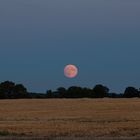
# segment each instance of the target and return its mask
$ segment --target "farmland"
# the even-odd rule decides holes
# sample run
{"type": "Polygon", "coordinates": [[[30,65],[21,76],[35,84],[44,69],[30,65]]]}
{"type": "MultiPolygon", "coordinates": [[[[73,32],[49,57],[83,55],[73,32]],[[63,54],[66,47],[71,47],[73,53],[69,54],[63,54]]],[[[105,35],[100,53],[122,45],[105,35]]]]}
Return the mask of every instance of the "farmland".
{"type": "Polygon", "coordinates": [[[120,138],[118,137],[133,138],[140,138],[140,99],[135,98],[131,99],[111,99],[105,98],[103,99],[32,99],[10,100],[0,100],[0,137],[26,137],[30,138],[34,137],[35,138],[39,137],[48,138],[68,138],[72,137],[72,139],[81,138],[89,138],[93,137],[100,138],[109,137],[107,138],[115,137],[120,138]]]}

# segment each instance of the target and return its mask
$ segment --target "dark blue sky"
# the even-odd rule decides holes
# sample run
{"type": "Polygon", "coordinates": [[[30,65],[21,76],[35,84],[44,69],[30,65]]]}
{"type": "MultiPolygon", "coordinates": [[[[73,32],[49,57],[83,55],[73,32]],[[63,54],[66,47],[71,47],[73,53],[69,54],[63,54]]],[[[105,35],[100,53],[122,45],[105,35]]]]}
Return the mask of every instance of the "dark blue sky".
{"type": "Polygon", "coordinates": [[[140,0],[0,0],[0,77],[0,81],[11,80],[18,83],[22,83],[27,87],[29,91],[44,92],[48,89],[55,89],[60,86],[68,87],[74,85],[92,87],[96,84],[101,83],[108,86],[111,90],[111,91],[122,92],[126,86],[131,85],[140,88],[140,0]],[[63,76],[63,69],[65,65],[71,63],[77,65],[79,69],[79,75],[74,79],[69,79],[63,76]]]}

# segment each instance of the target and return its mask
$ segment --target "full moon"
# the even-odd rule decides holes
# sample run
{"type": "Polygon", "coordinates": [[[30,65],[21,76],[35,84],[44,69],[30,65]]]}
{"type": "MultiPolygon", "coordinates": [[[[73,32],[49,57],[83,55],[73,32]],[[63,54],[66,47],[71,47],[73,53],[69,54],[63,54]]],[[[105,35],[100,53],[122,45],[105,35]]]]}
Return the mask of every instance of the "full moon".
{"type": "Polygon", "coordinates": [[[78,68],[74,65],[70,64],[66,66],[65,65],[64,71],[64,75],[69,78],[73,78],[77,76],[78,72],[78,68]]]}

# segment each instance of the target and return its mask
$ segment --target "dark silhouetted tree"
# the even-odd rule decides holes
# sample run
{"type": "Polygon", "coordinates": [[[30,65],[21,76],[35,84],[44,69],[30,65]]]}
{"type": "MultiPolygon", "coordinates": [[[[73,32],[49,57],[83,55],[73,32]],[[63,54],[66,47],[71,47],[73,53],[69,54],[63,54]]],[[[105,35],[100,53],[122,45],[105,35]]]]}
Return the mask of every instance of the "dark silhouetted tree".
{"type": "Polygon", "coordinates": [[[1,83],[0,84],[0,98],[10,98],[8,99],[13,98],[11,99],[16,98],[27,98],[28,97],[28,93],[26,88],[21,84],[19,84],[15,85],[15,83],[10,81],[6,81],[1,83]]]}
{"type": "Polygon", "coordinates": [[[83,93],[82,88],[81,87],[73,86],[69,88],[68,87],[67,94],[66,96],[70,98],[81,98],[83,93]]]}
{"type": "Polygon", "coordinates": [[[85,97],[92,98],[93,92],[94,91],[89,88],[84,88],[82,89],[83,91],[82,90],[83,95],[82,93],[83,97],[85,97]]]}
{"type": "Polygon", "coordinates": [[[123,96],[127,98],[135,97],[139,97],[139,93],[138,89],[137,89],[133,87],[127,87],[124,92],[124,95],[123,96]]]}
{"type": "Polygon", "coordinates": [[[51,91],[53,90],[48,90],[46,93],[46,97],[49,98],[54,98],[55,97],[53,92],[51,91]]]}
{"type": "Polygon", "coordinates": [[[13,95],[15,84],[14,82],[8,81],[4,81],[6,82],[2,82],[0,85],[0,94],[5,98],[11,98],[13,95]]]}
{"type": "Polygon", "coordinates": [[[14,86],[13,95],[14,98],[25,98],[29,97],[28,92],[27,94],[27,90],[22,84],[18,84],[14,86]]]}
{"type": "Polygon", "coordinates": [[[58,97],[61,98],[65,98],[66,97],[66,93],[67,91],[64,87],[60,87],[57,89],[58,95],[58,97]]]}
{"type": "Polygon", "coordinates": [[[101,98],[106,97],[108,96],[109,88],[108,88],[105,86],[99,84],[97,85],[93,88],[93,97],[97,98],[101,98]]]}

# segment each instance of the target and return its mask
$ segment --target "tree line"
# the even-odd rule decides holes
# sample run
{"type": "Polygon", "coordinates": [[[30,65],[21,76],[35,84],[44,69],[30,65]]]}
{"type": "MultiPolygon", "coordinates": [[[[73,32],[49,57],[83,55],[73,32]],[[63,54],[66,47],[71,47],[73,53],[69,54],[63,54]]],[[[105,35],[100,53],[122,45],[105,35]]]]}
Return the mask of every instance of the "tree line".
{"type": "Polygon", "coordinates": [[[101,84],[95,85],[92,89],[90,88],[76,86],[72,86],[68,88],[67,89],[63,87],[59,87],[56,91],[48,90],[47,89],[46,93],[34,93],[28,92],[26,87],[22,84],[15,84],[14,82],[10,81],[6,81],[1,83],[0,84],[0,99],[14,99],[31,98],[102,98],[106,97],[113,98],[128,98],[139,97],[140,99],[140,89],[136,89],[136,88],[131,86],[126,88],[124,92],[125,93],[119,93],[121,94],[115,93],[111,93],[109,92],[109,88],[101,84]]]}

